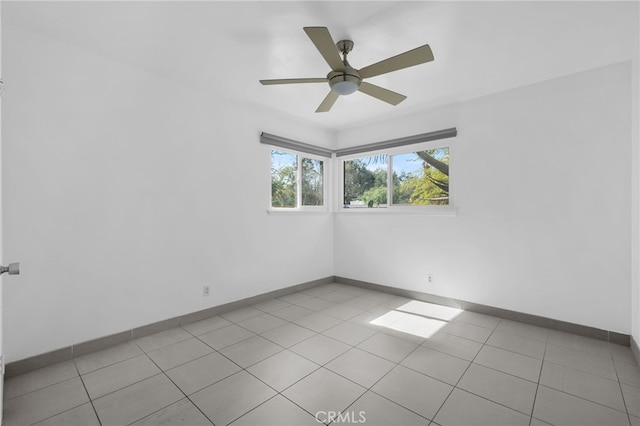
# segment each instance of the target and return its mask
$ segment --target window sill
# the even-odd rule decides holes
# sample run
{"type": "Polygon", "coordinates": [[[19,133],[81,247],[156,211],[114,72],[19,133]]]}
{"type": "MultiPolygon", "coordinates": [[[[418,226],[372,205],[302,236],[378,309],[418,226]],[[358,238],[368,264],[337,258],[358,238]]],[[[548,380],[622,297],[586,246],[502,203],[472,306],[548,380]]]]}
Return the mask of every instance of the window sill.
{"type": "Polygon", "coordinates": [[[281,209],[267,209],[267,214],[271,216],[272,215],[276,216],[281,215],[327,215],[333,213],[329,211],[322,209],[314,210],[300,209],[292,208],[290,209],[286,208],[281,209]]]}
{"type": "Polygon", "coordinates": [[[348,215],[406,215],[429,216],[457,217],[457,206],[448,206],[406,207],[370,208],[343,208],[337,211],[296,209],[267,209],[266,211],[269,216],[306,215],[327,215],[331,214],[348,215]]]}
{"type": "Polygon", "coordinates": [[[376,208],[342,208],[334,212],[338,214],[351,215],[360,215],[358,214],[367,215],[371,214],[374,215],[410,215],[433,216],[457,217],[457,207],[453,205],[447,206],[430,206],[420,207],[416,206],[412,207],[398,207],[376,208]]]}

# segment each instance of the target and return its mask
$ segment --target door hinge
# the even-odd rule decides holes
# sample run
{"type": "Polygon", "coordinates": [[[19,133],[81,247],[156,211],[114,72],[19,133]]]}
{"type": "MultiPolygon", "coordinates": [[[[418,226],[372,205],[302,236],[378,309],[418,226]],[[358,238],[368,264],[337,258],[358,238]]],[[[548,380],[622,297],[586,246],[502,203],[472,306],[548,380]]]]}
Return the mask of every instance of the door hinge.
{"type": "Polygon", "coordinates": [[[5,359],[4,355],[0,355],[0,375],[4,376],[5,372],[5,359]]]}

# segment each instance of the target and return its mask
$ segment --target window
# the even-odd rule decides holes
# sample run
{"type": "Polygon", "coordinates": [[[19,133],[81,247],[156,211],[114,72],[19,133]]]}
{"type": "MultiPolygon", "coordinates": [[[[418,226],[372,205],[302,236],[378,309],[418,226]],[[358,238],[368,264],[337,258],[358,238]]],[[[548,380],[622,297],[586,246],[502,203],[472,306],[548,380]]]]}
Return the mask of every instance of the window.
{"type": "Polygon", "coordinates": [[[343,160],[343,208],[382,208],[406,206],[450,205],[449,168],[450,150],[448,146],[428,147],[422,144],[419,146],[396,148],[362,157],[351,158],[343,160]]]}
{"type": "Polygon", "coordinates": [[[272,150],[271,157],[271,207],[285,207],[292,208],[297,207],[297,174],[298,166],[297,155],[281,151],[272,150]]]}
{"type": "Polygon", "coordinates": [[[393,200],[393,205],[449,205],[449,147],[442,147],[434,149],[405,153],[392,156],[393,200]]]}
{"type": "Polygon", "coordinates": [[[301,158],[302,173],[301,190],[302,206],[323,206],[324,202],[324,164],[322,160],[307,158],[301,158]]]}
{"type": "Polygon", "coordinates": [[[344,185],[343,190],[345,207],[358,208],[365,207],[374,208],[387,207],[388,178],[387,155],[374,156],[362,157],[344,161],[343,165],[344,175],[344,185]]]}
{"type": "Polygon", "coordinates": [[[342,211],[395,211],[404,214],[455,215],[456,209],[451,195],[450,180],[450,152],[455,142],[444,142],[442,140],[457,137],[457,128],[446,129],[332,150],[327,148],[263,132],[260,133],[260,143],[266,145],[270,154],[271,168],[270,211],[328,211],[328,207],[335,205],[342,211]],[[328,176],[331,176],[331,185],[328,185],[328,176]]]}
{"type": "Polygon", "coordinates": [[[316,208],[324,206],[325,192],[325,186],[324,161],[307,155],[281,150],[271,149],[271,208],[316,208]]]}

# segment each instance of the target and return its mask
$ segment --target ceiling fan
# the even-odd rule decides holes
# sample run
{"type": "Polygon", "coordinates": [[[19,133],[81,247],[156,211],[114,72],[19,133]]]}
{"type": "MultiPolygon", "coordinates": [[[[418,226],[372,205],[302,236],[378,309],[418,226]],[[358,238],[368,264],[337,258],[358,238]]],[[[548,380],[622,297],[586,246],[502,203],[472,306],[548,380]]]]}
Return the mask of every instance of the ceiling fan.
{"type": "Polygon", "coordinates": [[[347,54],[353,49],[354,43],[350,40],[342,40],[335,44],[326,27],[303,27],[304,30],[325,60],[331,68],[331,72],[324,78],[302,78],[259,80],[262,85],[270,85],[306,83],[329,83],[331,90],[322,102],[315,112],[325,112],[329,111],[340,95],[347,95],[359,91],[395,106],[407,98],[406,96],[363,81],[364,79],[399,70],[428,62],[434,59],[432,52],[428,44],[389,58],[360,69],[353,68],[347,61],[347,54]]]}

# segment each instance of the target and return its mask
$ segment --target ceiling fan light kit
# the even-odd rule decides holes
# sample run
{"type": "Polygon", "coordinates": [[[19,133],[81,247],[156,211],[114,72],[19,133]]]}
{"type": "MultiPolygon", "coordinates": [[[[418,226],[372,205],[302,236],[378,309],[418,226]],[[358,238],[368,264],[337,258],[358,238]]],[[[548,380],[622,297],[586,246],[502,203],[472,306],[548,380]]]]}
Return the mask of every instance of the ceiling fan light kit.
{"type": "Polygon", "coordinates": [[[331,90],[341,95],[348,95],[357,91],[362,81],[357,71],[351,67],[347,67],[344,72],[339,72],[333,71],[328,74],[327,77],[331,90]]]}
{"type": "Polygon", "coordinates": [[[425,45],[373,64],[359,70],[352,67],[347,60],[348,53],[353,49],[354,43],[350,40],[342,40],[335,44],[326,27],[305,27],[304,30],[312,41],[331,69],[326,78],[307,78],[260,80],[262,85],[313,83],[328,82],[331,90],[315,112],[325,112],[329,111],[339,96],[348,95],[358,91],[388,103],[395,106],[404,100],[406,96],[363,81],[364,78],[368,78],[428,62],[434,59],[429,45],[425,45]]]}

